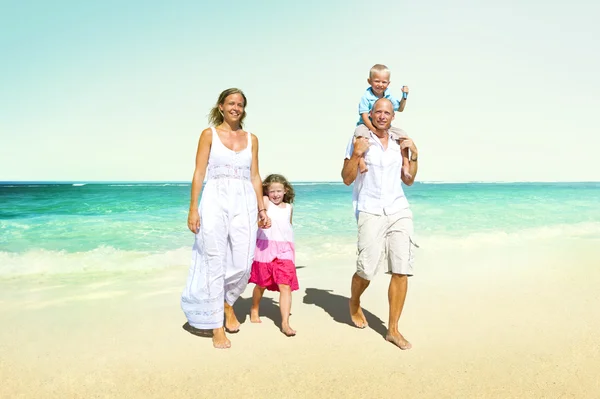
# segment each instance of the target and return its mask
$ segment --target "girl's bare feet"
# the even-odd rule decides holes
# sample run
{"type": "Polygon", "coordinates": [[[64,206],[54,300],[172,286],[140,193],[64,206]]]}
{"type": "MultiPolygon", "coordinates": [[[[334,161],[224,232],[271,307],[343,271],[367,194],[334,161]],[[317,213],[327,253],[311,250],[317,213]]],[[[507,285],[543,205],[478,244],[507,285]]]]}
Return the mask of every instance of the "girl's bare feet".
{"type": "Polygon", "coordinates": [[[260,323],[262,322],[259,316],[259,309],[257,306],[256,308],[252,307],[250,313],[250,321],[253,323],[260,323]]]}
{"type": "Polygon", "coordinates": [[[281,331],[286,335],[286,336],[291,337],[296,335],[296,331],[291,328],[288,323],[288,325],[282,325],[281,331]]]}

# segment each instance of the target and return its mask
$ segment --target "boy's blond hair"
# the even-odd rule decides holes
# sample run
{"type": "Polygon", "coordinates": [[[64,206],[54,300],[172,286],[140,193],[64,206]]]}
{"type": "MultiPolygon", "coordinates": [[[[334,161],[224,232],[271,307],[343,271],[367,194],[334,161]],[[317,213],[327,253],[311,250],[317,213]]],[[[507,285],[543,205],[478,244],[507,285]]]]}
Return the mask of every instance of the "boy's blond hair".
{"type": "Polygon", "coordinates": [[[390,71],[386,65],[380,64],[375,64],[375,65],[371,67],[369,74],[369,78],[372,78],[375,73],[387,73],[388,75],[388,79],[391,74],[390,71]]]}

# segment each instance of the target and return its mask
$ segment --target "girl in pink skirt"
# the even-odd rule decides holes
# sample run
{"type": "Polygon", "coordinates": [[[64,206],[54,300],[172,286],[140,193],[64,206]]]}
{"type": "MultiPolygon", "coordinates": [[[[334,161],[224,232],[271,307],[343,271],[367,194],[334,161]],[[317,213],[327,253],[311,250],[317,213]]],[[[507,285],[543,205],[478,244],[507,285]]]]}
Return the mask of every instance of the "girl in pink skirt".
{"type": "Polygon", "coordinates": [[[256,249],[249,282],[255,284],[250,319],[252,323],[260,323],[259,310],[259,304],[265,290],[281,292],[279,301],[282,320],[281,331],[288,336],[293,336],[297,333],[289,326],[289,319],[292,297],[291,292],[299,289],[295,265],[295,252],[292,222],[292,204],[295,196],[293,188],[284,176],[271,174],[263,182],[263,188],[264,202],[267,214],[271,221],[271,227],[267,229],[258,228],[256,249]]]}

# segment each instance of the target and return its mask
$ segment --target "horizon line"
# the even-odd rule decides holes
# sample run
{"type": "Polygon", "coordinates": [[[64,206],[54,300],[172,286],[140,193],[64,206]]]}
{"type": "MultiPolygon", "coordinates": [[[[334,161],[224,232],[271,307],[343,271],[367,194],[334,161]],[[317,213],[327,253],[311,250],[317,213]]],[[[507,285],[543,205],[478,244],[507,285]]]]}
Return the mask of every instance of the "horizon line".
{"type": "MultiPolygon", "coordinates": [[[[95,184],[118,183],[151,183],[155,184],[164,183],[191,184],[190,180],[0,180],[0,185],[7,184],[32,184],[41,183],[46,184],[50,183],[61,184],[95,184]]],[[[483,184],[506,183],[600,183],[600,180],[512,180],[466,180],[462,181],[458,180],[425,180],[421,181],[416,181],[413,183],[430,184],[483,184]]],[[[343,181],[321,180],[290,180],[291,183],[330,183],[343,184],[343,181]]]]}

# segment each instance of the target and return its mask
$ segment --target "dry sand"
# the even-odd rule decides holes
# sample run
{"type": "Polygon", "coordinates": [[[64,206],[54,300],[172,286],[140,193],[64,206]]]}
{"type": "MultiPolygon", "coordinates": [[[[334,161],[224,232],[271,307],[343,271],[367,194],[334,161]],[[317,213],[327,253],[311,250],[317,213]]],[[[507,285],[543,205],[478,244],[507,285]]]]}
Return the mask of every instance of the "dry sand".
{"type": "Polygon", "coordinates": [[[418,274],[410,280],[408,298],[399,328],[414,345],[410,351],[401,351],[383,339],[387,317],[387,275],[380,274],[363,296],[363,305],[371,326],[363,331],[350,326],[347,305],[353,257],[342,264],[314,264],[298,269],[301,289],[294,293],[291,322],[299,335],[289,339],[278,331],[279,313],[276,294],[268,293],[262,305],[262,324],[249,323],[251,285],[235,307],[242,324],[240,333],[230,336],[233,347],[228,350],[213,350],[210,338],[197,337],[182,329],[185,319],[179,307],[179,296],[187,274],[187,267],[142,274],[83,276],[38,276],[0,281],[0,397],[5,398],[114,398],[278,398],[371,398],[388,397],[427,398],[600,398],[600,252],[593,243],[570,245],[564,250],[542,246],[535,251],[525,248],[426,252],[419,255],[418,274]]]}

